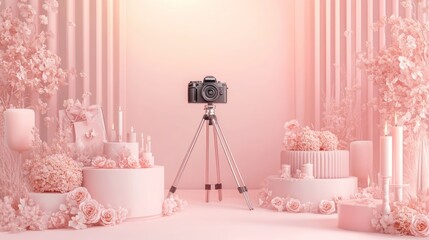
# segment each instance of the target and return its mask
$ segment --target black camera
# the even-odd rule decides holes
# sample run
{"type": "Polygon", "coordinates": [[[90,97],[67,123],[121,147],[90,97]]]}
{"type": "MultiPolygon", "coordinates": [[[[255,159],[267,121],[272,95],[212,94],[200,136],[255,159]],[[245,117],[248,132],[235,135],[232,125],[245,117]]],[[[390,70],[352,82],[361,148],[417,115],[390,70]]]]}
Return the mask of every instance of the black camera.
{"type": "Polygon", "coordinates": [[[190,81],[188,85],[188,103],[227,103],[227,84],[216,80],[216,78],[212,76],[206,76],[203,81],[190,81]]]}

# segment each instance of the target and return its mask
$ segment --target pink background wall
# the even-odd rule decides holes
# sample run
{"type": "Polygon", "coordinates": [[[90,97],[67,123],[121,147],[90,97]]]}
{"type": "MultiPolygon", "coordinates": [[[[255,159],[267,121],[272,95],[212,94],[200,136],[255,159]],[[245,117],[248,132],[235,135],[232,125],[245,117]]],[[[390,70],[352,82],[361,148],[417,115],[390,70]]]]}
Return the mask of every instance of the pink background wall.
{"type": "MultiPolygon", "coordinates": [[[[152,136],[156,163],[166,166],[166,187],[170,187],[203,114],[203,104],[187,104],[187,85],[190,80],[201,80],[206,75],[213,75],[219,80],[228,83],[228,104],[217,104],[218,118],[248,187],[253,188],[259,187],[267,175],[276,173],[279,166],[279,155],[284,132],[283,125],[286,120],[294,117],[294,85],[291,71],[293,71],[293,6],[293,1],[278,0],[269,2],[240,0],[236,1],[221,0],[217,1],[135,1],[127,1],[127,105],[125,111],[127,115],[127,125],[152,136]]],[[[204,183],[205,135],[203,131],[178,188],[202,188],[204,183]]],[[[236,187],[226,161],[221,151],[222,179],[226,187],[236,187]]]]}
{"type": "MultiPolygon", "coordinates": [[[[339,104],[344,98],[345,87],[358,86],[357,94],[354,99],[353,115],[358,117],[358,127],[354,134],[359,139],[372,139],[376,150],[380,126],[378,114],[363,106],[378,94],[376,88],[356,66],[356,55],[360,52],[376,53],[390,42],[388,30],[381,28],[376,33],[372,30],[374,22],[384,16],[399,15],[405,17],[415,17],[423,21],[427,20],[427,1],[416,1],[415,11],[402,7],[401,0],[280,0],[188,1],[168,0],[153,1],[143,0],[62,0],[57,14],[49,14],[49,26],[37,26],[52,31],[56,37],[48,42],[48,47],[62,58],[63,67],[68,70],[75,69],[76,73],[51,101],[48,116],[56,116],[64,99],[80,97],[85,90],[93,93],[88,102],[102,106],[108,131],[113,122],[117,126],[116,113],[119,106],[124,107],[126,130],[133,124],[137,130],[153,135],[154,149],[158,163],[166,166],[166,184],[170,184],[185,153],[203,112],[201,104],[189,105],[186,98],[187,83],[192,80],[201,80],[205,75],[212,74],[229,85],[229,104],[217,106],[219,118],[247,183],[251,187],[258,187],[266,175],[275,173],[278,168],[284,122],[294,117],[303,124],[313,126],[317,129],[323,126],[323,111],[326,103],[339,104]]],[[[200,139],[181,186],[186,187],[202,187],[204,151],[203,139],[200,139]],[[190,178],[193,173],[200,179],[190,178]]],[[[39,117],[37,121],[43,137],[49,139],[54,131],[43,126],[39,117]]],[[[225,183],[233,187],[228,169],[223,169],[225,183]]],[[[28,0],[36,9],[41,10],[42,0],[28,0]]],[[[14,4],[16,0],[4,0],[0,9],[14,4]]],[[[378,172],[378,156],[375,151],[374,168],[378,172]]]]}

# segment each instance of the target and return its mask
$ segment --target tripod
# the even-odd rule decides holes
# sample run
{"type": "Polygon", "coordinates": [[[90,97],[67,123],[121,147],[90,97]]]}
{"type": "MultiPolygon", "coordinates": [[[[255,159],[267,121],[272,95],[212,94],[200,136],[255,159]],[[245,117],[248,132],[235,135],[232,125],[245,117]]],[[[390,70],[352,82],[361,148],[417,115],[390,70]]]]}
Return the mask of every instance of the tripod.
{"type": "Polygon", "coordinates": [[[167,196],[170,197],[177,190],[177,186],[181,178],[197,140],[205,122],[206,124],[206,174],[205,178],[206,202],[209,202],[209,192],[211,189],[211,185],[209,182],[209,127],[212,126],[213,130],[215,153],[217,176],[217,182],[215,185],[215,190],[218,190],[218,198],[220,202],[222,199],[222,185],[220,181],[220,173],[218,149],[217,139],[219,139],[227,160],[238,189],[239,193],[243,195],[249,210],[254,210],[247,194],[247,188],[244,183],[243,179],[226,140],[217,119],[215,112],[215,105],[208,103],[204,108],[205,112],[197,130],[184,158],[167,196]]]}

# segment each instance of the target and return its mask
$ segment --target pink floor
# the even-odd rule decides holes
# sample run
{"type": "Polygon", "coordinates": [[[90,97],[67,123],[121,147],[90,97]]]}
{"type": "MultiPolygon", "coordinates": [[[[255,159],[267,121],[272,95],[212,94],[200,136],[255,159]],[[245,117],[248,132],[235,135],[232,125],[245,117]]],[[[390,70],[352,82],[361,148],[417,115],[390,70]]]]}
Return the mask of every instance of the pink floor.
{"type": "MultiPolygon", "coordinates": [[[[349,240],[388,239],[419,239],[414,237],[395,236],[373,233],[363,233],[346,231],[337,228],[336,215],[304,214],[297,214],[278,212],[257,207],[254,211],[247,210],[244,201],[236,191],[230,190],[225,192],[224,201],[207,203],[203,202],[204,192],[200,190],[183,190],[179,189],[177,193],[190,204],[184,211],[169,217],[158,217],[150,219],[128,221],[123,224],[113,227],[94,227],[84,230],[50,230],[39,232],[30,231],[16,234],[0,233],[0,240],[19,239],[32,240],[71,239],[75,240],[114,239],[167,239],[171,240],[182,239],[196,239],[200,240],[217,239],[243,239],[247,240],[258,239],[272,240],[277,239],[329,239],[334,240],[345,239],[349,240]]],[[[249,192],[255,205],[258,191],[254,190],[249,192]]],[[[214,191],[211,198],[215,199],[214,191]]]]}

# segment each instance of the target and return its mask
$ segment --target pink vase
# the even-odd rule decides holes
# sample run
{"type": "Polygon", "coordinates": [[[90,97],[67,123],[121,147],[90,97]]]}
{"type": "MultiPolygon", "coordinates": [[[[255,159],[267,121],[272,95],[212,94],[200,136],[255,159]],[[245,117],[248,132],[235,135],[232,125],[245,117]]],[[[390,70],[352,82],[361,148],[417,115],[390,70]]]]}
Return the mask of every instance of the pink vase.
{"type": "Polygon", "coordinates": [[[16,151],[20,152],[28,150],[32,147],[33,141],[34,139],[33,130],[35,126],[35,114],[34,110],[30,109],[24,109],[18,108],[16,109],[7,109],[4,113],[5,141],[10,149],[16,151]]]}

